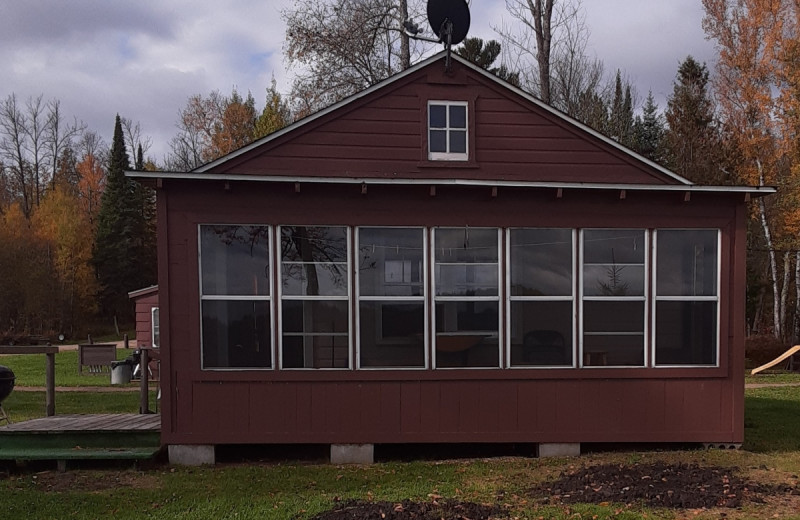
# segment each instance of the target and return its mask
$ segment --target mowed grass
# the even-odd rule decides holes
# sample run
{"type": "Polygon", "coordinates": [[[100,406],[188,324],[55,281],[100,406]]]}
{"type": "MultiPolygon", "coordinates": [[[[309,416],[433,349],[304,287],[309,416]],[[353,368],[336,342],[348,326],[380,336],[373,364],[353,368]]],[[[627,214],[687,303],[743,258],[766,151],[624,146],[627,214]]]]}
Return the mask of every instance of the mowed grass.
{"type": "MultiPolygon", "coordinates": [[[[78,367],[78,354],[76,350],[55,353],[55,386],[110,386],[110,372],[92,374],[84,370],[83,374],[79,374],[78,367]]],[[[45,354],[26,354],[24,355],[6,355],[0,356],[0,365],[7,366],[14,372],[16,379],[15,386],[45,386],[45,376],[46,358],[45,354]]],[[[133,353],[134,349],[117,349],[117,359],[123,359],[133,353]]]]}
{"type": "MultiPolygon", "coordinates": [[[[800,519],[800,499],[775,499],[763,504],[748,503],[738,510],[725,509],[681,511],[648,508],[638,504],[550,505],[531,497],[529,490],[538,483],[557,478],[561,472],[581,465],[664,462],[737,467],[747,478],[764,483],[796,483],[800,468],[800,388],[782,387],[746,391],[745,450],[711,450],[647,451],[592,453],[576,459],[536,459],[525,457],[379,463],[371,466],[338,466],[312,461],[271,459],[266,462],[254,459],[244,463],[221,462],[214,468],[189,468],[158,466],[150,470],[118,469],[55,471],[13,471],[0,481],[3,510],[8,518],[70,518],[227,519],[306,520],[346,499],[399,501],[406,499],[421,501],[451,499],[503,505],[509,512],[508,518],[531,519],[677,519],[681,518],[718,519],[773,518],[800,519]]],[[[112,406],[108,400],[119,400],[114,406],[136,408],[138,395],[65,393],[57,395],[57,407],[73,410],[112,406]]],[[[35,399],[30,392],[13,393],[15,399],[35,399]]]]}
{"type": "MultiPolygon", "coordinates": [[[[140,392],[117,392],[76,391],[72,392],[57,392],[55,398],[56,414],[94,414],[117,413],[138,413],[140,400],[140,392]]],[[[46,416],[46,398],[44,392],[15,391],[3,402],[3,406],[12,422],[18,422],[46,416]]],[[[149,400],[150,409],[154,411],[156,404],[156,390],[151,390],[149,400]]]]}

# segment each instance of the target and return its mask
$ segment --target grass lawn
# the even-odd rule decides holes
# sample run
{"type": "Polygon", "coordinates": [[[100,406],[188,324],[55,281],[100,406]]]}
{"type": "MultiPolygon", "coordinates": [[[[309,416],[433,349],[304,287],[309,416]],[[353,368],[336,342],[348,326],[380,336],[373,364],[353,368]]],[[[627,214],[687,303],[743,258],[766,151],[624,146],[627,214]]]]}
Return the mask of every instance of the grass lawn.
{"type": "MultiPolygon", "coordinates": [[[[110,386],[110,374],[106,372],[98,374],[91,374],[85,371],[81,376],[78,371],[78,351],[65,351],[55,354],[55,386],[110,386]]],[[[0,356],[0,364],[9,367],[15,373],[16,381],[16,386],[45,386],[45,354],[26,354],[24,355],[6,355],[0,356]]],[[[134,349],[117,349],[117,359],[123,359],[133,353],[134,349]]]]}
{"type": "MultiPolygon", "coordinates": [[[[79,392],[57,392],[55,398],[56,414],[66,414],[137,413],[139,409],[139,392],[79,392]]],[[[13,422],[17,422],[46,416],[46,401],[44,392],[14,391],[2,404],[13,422]]],[[[154,410],[156,401],[156,391],[150,390],[150,409],[154,410]]]]}
{"type": "MultiPolygon", "coordinates": [[[[558,477],[561,472],[582,465],[608,464],[629,465],[659,461],[739,468],[742,475],[761,483],[796,483],[800,468],[800,387],[783,387],[746,390],[746,436],[744,450],[635,451],[594,453],[575,459],[537,459],[522,457],[434,461],[384,462],[365,467],[333,465],[308,461],[254,460],[244,463],[221,463],[215,468],[175,468],[159,466],[152,469],[83,469],[60,473],[53,471],[11,471],[4,479],[0,471],[0,491],[4,511],[9,518],[69,518],[228,519],[305,520],[345,499],[398,502],[403,499],[430,501],[439,497],[507,506],[510,518],[603,519],[671,519],[688,518],[709,519],[782,518],[800,520],[800,497],[777,497],[764,504],[748,503],[739,509],[687,510],[654,509],[637,504],[547,505],[530,498],[529,489],[538,483],[558,477]]],[[[64,393],[56,395],[58,412],[136,410],[137,393],[64,393]]],[[[31,406],[25,402],[38,400],[43,409],[44,396],[39,393],[15,392],[8,402],[9,408],[31,406]]]]}

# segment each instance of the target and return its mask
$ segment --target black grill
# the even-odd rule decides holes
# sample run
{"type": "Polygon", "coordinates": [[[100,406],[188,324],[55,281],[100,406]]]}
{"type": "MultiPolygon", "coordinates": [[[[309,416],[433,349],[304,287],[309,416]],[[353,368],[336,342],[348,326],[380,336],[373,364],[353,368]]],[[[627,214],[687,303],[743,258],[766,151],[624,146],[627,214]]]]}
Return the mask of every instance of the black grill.
{"type": "Polygon", "coordinates": [[[15,383],[15,376],[13,371],[9,368],[4,366],[0,366],[0,404],[10,395],[14,387],[15,383]]]}

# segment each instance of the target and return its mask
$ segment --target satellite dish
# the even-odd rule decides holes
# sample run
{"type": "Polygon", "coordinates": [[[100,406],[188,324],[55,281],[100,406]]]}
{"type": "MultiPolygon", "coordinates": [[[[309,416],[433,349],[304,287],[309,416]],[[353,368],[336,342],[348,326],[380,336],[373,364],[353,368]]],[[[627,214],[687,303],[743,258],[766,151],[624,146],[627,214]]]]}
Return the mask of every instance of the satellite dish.
{"type": "Polygon", "coordinates": [[[465,0],[428,0],[427,9],[427,15],[429,23],[433,31],[440,40],[448,47],[462,42],[465,38],[469,29],[470,23],[470,15],[469,8],[465,0]]]}

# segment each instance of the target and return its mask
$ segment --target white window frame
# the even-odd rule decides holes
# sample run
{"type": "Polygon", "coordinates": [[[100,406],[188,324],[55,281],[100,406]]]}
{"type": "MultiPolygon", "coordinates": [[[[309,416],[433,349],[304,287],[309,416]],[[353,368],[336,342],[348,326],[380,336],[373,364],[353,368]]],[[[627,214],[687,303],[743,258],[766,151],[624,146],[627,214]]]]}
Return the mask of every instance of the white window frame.
{"type": "MultiPolygon", "coordinates": [[[[580,236],[578,294],[580,306],[578,362],[577,366],[582,369],[640,369],[649,367],[649,349],[647,343],[650,333],[648,329],[648,310],[650,298],[650,284],[648,283],[650,270],[650,234],[647,228],[604,228],[580,228],[580,236]],[[642,231],[644,236],[643,283],[643,296],[584,296],[584,282],[585,264],[584,260],[585,246],[585,231],[616,231],[629,229],[642,231]],[[584,301],[641,301],[643,305],[643,318],[642,341],[643,365],[584,365],[584,338],[585,334],[584,325],[585,318],[584,301]]],[[[637,333],[603,333],[603,335],[640,335],[637,333]]]]}
{"type": "Polygon", "coordinates": [[[360,229],[410,229],[419,230],[422,235],[422,296],[361,296],[360,287],[359,265],[355,265],[354,284],[356,322],[355,326],[356,364],[356,370],[375,370],[379,371],[394,370],[427,370],[430,365],[429,344],[428,337],[429,317],[428,252],[427,228],[422,226],[360,226],[355,228],[355,259],[359,258],[360,244],[360,229]],[[360,301],[391,302],[422,302],[424,315],[423,334],[424,366],[420,367],[408,366],[377,367],[361,367],[361,322],[360,301]]]}
{"type": "Polygon", "coordinates": [[[151,307],[151,344],[152,348],[157,349],[159,348],[160,338],[160,326],[159,307],[151,307]],[[158,336],[158,341],[155,340],[158,336]]]}
{"type": "Polygon", "coordinates": [[[504,261],[506,268],[505,272],[506,296],[505,324],[508,340],[506,346],[506,363],[508,368],[517,370],[522,369],[555,369],[574,368],[578,366],[576,347],[577,343],[576,333],[577,309],[577,301],[575,288],[577,281],[577,230],[573,228],[548,228],[526,227],[510,227],[506,230],[506,253],[504,261]],[[570,296],[513,296],[511,290],[512,270],[511,257],[511,231],[516,230],[525,230],[528,229],[570,229],[572,243],[570,256],[572,271],[572,287],[570,296]],[[511,323],[512,313],[511,309],[512,303],[520,301],[572,301],[572,341],[570,345],[572,353],[572,363],[563,365],[513,365],[511,361],[511,342],[512,334],[511,323]]]}
{"type": "MultiPolygon", "coordinates": [[[[278,348],[279,369],[290,371],[345,371],[354,369],[353,350],[353,287],[352,230],[351,226],[339,224],[285,224],[277,226],[276,234],[276,263],[277,269],[274,273],[274,283],[277,287],[276,300],[277,314],[278,348]],[[281,248],[282,230],[285,227],[346,228],[346,250],[347,296],[330,296],[284,295],[282,290],[283,282],[283,260],[279,252],[281,248]],[[283,325],[282,314],[284,301],[347,301],[347,321],[348,325],[347,340],[347,356],[348,360],[347,367],[283,367],[283,325]]],[[[342,333],[290,333],[302,336],[342,336],[342,333]]]]}
{"type": "Polygon", "coordinates": [[[470,123],[469,102],[464,101],[429,100],[427,104],[426,122],[428,149],[428,159],[434,161],[469,161],[470,141],[469,129],[470,123]],[[465,152],[450,152],[450,141],[451,131],[456,130],[461,131],[460,127],[450,128],[450,106],[463,106],[465,109],[465,125],[464,129],[465,135],[465,152]],[[446,126],[442,128],[432,128],[430,124],[430,112],[431,106],[446,106],[446,126]],[[431,134],[431,130],[445,131],[446,139],[446,152],[433,152],[430,150],[431,134]]]}
{"type": "Polygon", "coordinates": [[[722,236],[721,230],[717,228],[660,228],[653,231],[653,274],[652,278],[653,288],[651,307],[652,321],[653,325],[651,335],[651,351],[652,367],[657,368],[715,368],[720,366],[720,300],[721,280],[722,236]],[[657,263],[658,257],[658,230],[665,231],[715,231],[717,235],[716,282],[716,296],[659,296],[657,280],[658,267],[657,263]],[[656,338],[657,332],[657,305],[658,301],[678,301],[682,302],[703,301],[712,301],[716,303],[716,327],[715,364],[657,364],[656,352],[657,348],[656,338]]]}
{"type": "Polygon", "coordinates": [[[200,296],[198,309],[200,330],[200,353],[201,369],[209,371],[248,371],[252,370],[263,371],[271,371],[276,369],[275,358],[274,332],[275,318],[275,301],[273,297],[275,289],[275,282],[273,273],[274,249],[273,226],[263,224],[199,223],[197,227],[198,280],[198,289],[200,296]],[[268,258],[270,263],[269,290],[269,295],[204,295],[202,285],[203,281],[202,252],[202,226],[226,226],[230,227],[241,226],[267,228],[268,232],[268,258]],[[203,301],[268,301],[270,310],[270,367],[204,367],[203,326],[203,316],[202,307],[203,301]]]}
{"type": "Polygon", "coordinates": [[[430,249],[431,281],[430,285],[431,313],[431,322],[430,335],[432,339],[431,349],[432,367],[437,370],[491,370],[504,368],[503,355],[504,350],[505,322],[502,317],[503,311],[502,290],[502,272],[504,259],[503,254],[503,231],[502,227],[482,226],[471,227],[467,226],[438,226],[429,228],[431,245],[430,249]],[[436,245],[436,232],[439,228],[443,230],[452,229],[492,229],[497,231],[497,296],[437,296],[436,291],[436,261],[435,257],[436,245]],[[495,301],[498,307],[498,321],[497,325],[498,335],[498,362],[497,366],[475,367],[438,367],[436,361],[436,303],[441,302],[449,302],[462,302],[495,301]]]}

